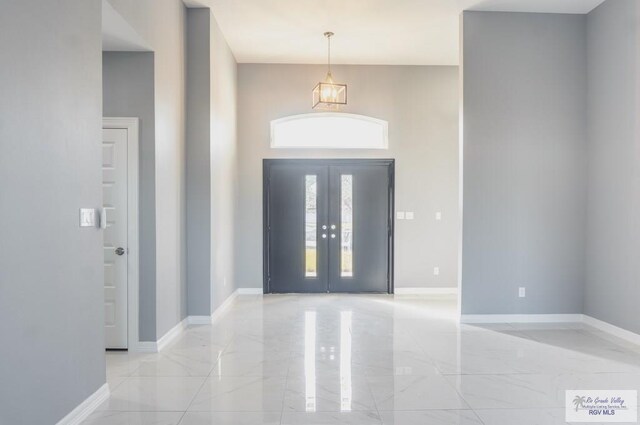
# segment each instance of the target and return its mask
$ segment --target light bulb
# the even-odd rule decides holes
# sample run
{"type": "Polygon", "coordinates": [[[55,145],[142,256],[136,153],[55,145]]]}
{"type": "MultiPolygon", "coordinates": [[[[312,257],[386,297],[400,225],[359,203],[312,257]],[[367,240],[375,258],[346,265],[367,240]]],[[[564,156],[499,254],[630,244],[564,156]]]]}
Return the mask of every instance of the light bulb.
{"type": "Polygon", "coordinates": [[[328,101],[331,96],[331,88],[329,87],[325,87],[322,92],[322,96],[323,100],[328,101]]]}

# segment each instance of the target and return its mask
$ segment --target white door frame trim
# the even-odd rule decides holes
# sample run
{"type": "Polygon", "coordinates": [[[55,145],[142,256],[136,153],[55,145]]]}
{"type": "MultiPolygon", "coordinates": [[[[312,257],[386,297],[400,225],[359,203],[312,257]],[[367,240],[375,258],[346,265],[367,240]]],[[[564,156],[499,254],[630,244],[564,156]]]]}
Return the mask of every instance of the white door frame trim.
{"type": "Polygon", "coordinates": [[[103,117],[103,129],[127,129],[127,151],[128,155],[127,176],[127,198],[128,204],[127,219],[128,223],[127,230],[128,243],[127,250],[127,278],[128,282],[127,295],[127,343],[129,351],[139,351],[140,347],[139,334],[139,188],[139,145],[140,133],[139,118],[131,117],[103,117]]]}

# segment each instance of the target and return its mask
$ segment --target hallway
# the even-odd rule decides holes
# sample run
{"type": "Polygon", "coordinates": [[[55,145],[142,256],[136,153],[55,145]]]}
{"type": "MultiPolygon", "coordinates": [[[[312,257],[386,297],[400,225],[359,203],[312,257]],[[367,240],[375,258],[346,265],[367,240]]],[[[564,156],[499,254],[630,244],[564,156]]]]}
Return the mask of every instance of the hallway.
{"type": "Polygon", "coordinates": [[[252,296],[239,296],[225,314],[211,326],[192,326],[174,343],[160,354],[107,353],[107,377],[112,396],[84,424],[167,425],[349,424],[353,425],[474,424],[564,424],[565,389],[640,389],[640,349],[581,324],[512,324],[477,326],[456,323],[456,299],[373,295],[298,295],[252,296]]]}

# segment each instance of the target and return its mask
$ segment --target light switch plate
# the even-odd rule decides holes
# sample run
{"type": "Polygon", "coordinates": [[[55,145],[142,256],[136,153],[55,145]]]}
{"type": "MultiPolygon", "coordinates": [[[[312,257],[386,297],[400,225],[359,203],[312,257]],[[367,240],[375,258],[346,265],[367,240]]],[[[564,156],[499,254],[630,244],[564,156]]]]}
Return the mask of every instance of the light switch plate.
{"type": "Polygon", "coordinates": [[[80,227],[96,227],[96,222],[97,222],[96,218],[97,214],[95,209],[87,208],[81,208],[79,217],[80,223],[79,222],[80,227]]]}
{"type": "Polygon", "coordinates": [[[408,220],[413,220],[414,218],[414,212],[406,212],[405,214],[405,218],[408,220]]]}
{"type": "Polygon", "coordinates": [[[439,221],[442,219],[442,213],[440,212],[436,212],[435,214],[435,218],[438,222],[439,221]]]}
{"type": "Polygon", "coordinates": [[[405,218],[405,212],[399,211],[398,211],[396,215],[396,218],[399,220],[404,220],[405,218]]]}
{"type": "Polygon", "coordinates": [[[519,287],[518,297],[522,298],[526,297],[526,288],[524,287],[519,287]]]}
{"type": "Polygon", "coordinates": [[[433,272],[433,274],[437,276],[437,274],[438,276],[440,272],[439,267],[434,267],[433,272]]]}

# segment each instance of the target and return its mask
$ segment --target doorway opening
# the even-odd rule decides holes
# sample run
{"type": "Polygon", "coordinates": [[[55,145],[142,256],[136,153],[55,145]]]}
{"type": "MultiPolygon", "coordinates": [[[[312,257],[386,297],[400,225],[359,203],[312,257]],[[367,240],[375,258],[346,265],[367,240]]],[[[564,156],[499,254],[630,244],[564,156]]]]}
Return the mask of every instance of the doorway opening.
{"type": "Polygon", "coordinates": [[[263,206],[264,258],[263,274],[264,293],[393,293],[394,175],[394,159],[265,159],[263,165],[263,206]]]}

